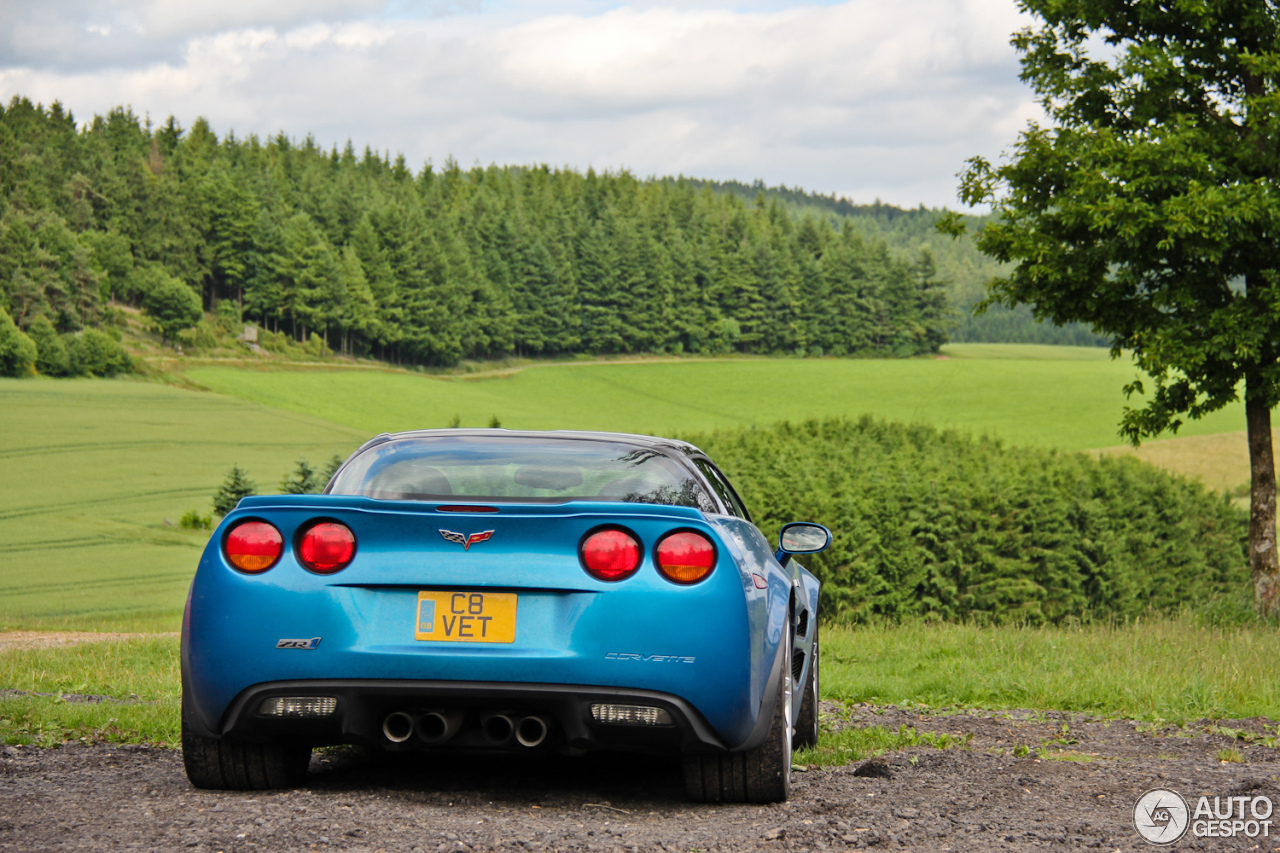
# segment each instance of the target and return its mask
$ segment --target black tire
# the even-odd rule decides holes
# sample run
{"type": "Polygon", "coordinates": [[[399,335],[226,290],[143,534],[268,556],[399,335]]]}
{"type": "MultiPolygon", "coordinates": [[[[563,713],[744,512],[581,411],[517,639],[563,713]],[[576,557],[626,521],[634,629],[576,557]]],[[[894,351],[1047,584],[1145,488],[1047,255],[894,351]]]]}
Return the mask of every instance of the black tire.
{"type": "Polygon", "coordinates": [[[184,716],[181,726],[183,761],[188,779],[196,788],[222,790],[254,790],[295,787],[304,781],[310,761],[311,748],[304,744],[269,744],[228,742],[202,736],[190,730],[184,716]]]}
{"type": "Polygon", "coordinates": [[[813,626],[814,634],[809,671],[801,697],[801,702],[794,742],[796,748],[816,747],[818,741],[819,731],[820,691],[819,673],[820,656],[816,621],[813,626]]]}
{"type": "Polygon", "coordinates": [[[694,802],[741,802],[762,803],[785,802],[789,796],[791,783],[792,728],[790,720],[793,696],[791,667],[794,636],[786,640],[777,697],[768,737],[760,746],[746,752],[686,755],[684,759],[684,778],[686,793],[694,802]]]}

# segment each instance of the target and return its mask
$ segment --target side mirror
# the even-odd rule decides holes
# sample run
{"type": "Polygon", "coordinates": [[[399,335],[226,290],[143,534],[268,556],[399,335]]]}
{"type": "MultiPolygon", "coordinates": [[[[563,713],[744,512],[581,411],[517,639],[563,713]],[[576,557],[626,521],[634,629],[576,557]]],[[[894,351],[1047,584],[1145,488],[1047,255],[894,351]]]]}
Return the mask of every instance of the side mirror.
{"type": "Polygon", "coordinates": [[[780,533],[779,547],[774,557],[784,566],[788,563],[792,555],[817,553],[826,549],[831,543],[832,535],[828,529],[821,525],[807,522],[795,522],[784,525],[780,533]]]}

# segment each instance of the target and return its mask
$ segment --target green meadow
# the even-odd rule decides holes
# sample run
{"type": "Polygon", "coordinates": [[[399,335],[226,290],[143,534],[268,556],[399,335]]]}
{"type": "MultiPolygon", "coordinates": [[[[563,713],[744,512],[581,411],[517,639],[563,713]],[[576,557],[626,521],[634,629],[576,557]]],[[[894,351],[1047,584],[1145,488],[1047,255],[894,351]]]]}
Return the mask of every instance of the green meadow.
{"type": "Polygon", "coordinates": [[[1184,721],[1206,718],[1275,717],[1280,704],[1280,682],[1275,677],[1280,637],[1275,625],[1213,626],[1186,614],[1169,617],[1154,615],[1123,625],[1103,623],[1051,626],[983,626],[915,620],[892,624],[822,630],[823,693],[831,698],[878,704],[920,704],[936,708],[1050,708],[1138,719],[1184,721]]]}
{"type": "MultiPolygon", "coordinates": [[[[176,630],[187,585],[208,535],[175,527],[184,511],[209,512],[211,496],[233,463],[242,466],[265,494],[277,490],[279,481],[300,456],[318,465],[334,454],[345,456],[371,435],[384,431],[445,426],[456,416],[464,426],[487,426],[495,416],[505,427],[597,429],[670,434],[815,417],[869,414],[891,420],[919,422],[1001,437],[1011,444],[1079,449],[1114,445],[1123,399],[1119,389],[1134,370],[1098,349],[999,345],[952,345],[945,360],[743,359],[598,362],[537,366],[497,373],[443,376],[375,369],[258,369],[193,365],[185,376],[216,394],[129,380],[0,380],[0,454],[7,473],[0,497],[0,629],[176,630]]],[[[1238,406],[1184,429],[1192,435],[1243,429],[1238,406]]]]}
{"type": "Polygon", "coordinates": [[[177,627],[185,592],[208,534],[177,529],[176,522],[187,509],[209,514],[210,498],[233,463],[248,469],[265,491],[271,491],[295,459],[304,454],[315,462],[350,452],[365,436],[356,429],[223,396],[134,381],[92,380],[0,379],[0,452],[5,474],[0,496],[0,627],[170,631],[177,627]]]}
{"type": "MultiPolygon", "coordinates": [[[[1120,389],[1136,375],[1133,366],[1096,348],[974,344],[947,346],[945,358],[894,360],[728,358],[708,360],[590,362],[534,366],[492,374],[434,375],[372,370],[261,370],[213,366],[192,367],[184,372],[191,381],[222,394],[351,426],[367,433],[447,426],[456,415],[463,426],[487,426],[495,416],[504,427],[519,429],[583,429],[670,434],[835,416],[871,415],[889,420],[953,428],[975,435],[996,435],[1013,444],[1076,450],[1118,445],[1117,426],[1126,401],[1120,389]]],[[[1243,430],[1243,408],[1238,405],[1183,427],[1179,435],[1200,435],[1243,430]]]]}

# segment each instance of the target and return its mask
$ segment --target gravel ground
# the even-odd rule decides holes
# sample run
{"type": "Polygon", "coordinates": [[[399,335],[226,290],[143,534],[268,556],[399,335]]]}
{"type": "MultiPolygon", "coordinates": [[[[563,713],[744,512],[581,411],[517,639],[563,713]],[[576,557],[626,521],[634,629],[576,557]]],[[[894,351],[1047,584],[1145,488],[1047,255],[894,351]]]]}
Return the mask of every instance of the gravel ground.
{"type": "MultiPolygon", "coordinates": [[[[698,806],[684,802],[678,770],[671,762],[604,756],[586,759],[406,758],[345,749],[316,755],[305,789],[263,793],[203,792],[189,787],[178,752],[152,747],[70,743],[59,748],[7,747],[0,751],[0,851],[112,850],[241,851],[347,850],[421,852],[486,850],[662,851],[815,850],[870,847],[914,850],[1151,849],[1134,828],[1132,817],[1136,798],[1151,787],[1171,787],[1195,806],[1198,797],[1265,796],[1280,805],[1280,752],[1257,741],[1277,733],[1273,720],[1205,721],[1180,729],[1051,713],[980,712],[924,717],[904,708],[824,705],[833,725],[906,725],[973,736],[968,749],[913,749],[833,769],[810,768],[796,774],[792,801],[774,806],[698,806]],[[1220,733],[1218,725],[1250,733],[1253,741],[1220,733]],[[1237,749],[1241,761],[1219,761],[1223,749],[1237,749]]],[[[1280,810],[1273,837],[1183,838],[1174,848],[1280,850],[1280,810]]]]}

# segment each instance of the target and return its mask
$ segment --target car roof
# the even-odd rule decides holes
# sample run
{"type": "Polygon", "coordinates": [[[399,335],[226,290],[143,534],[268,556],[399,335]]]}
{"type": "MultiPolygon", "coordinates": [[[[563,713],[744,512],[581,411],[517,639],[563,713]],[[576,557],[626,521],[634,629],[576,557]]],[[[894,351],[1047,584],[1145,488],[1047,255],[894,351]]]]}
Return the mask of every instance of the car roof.
{"type": "Polygon", "coordinates": [[[690,443],[676,439],[636,434],[595,431],[563,430],[538,431],[534,430],[511,430],[499,428],[446,428],[416,430],[381,434],[362,445],[357,452],[385,442],[417,438],[440,437],[477,438],[483,437],[536,438],[545,438],[588,441],[603,441],[674,450],[686,455],[705,455],[700,449],[690,443]]]}

